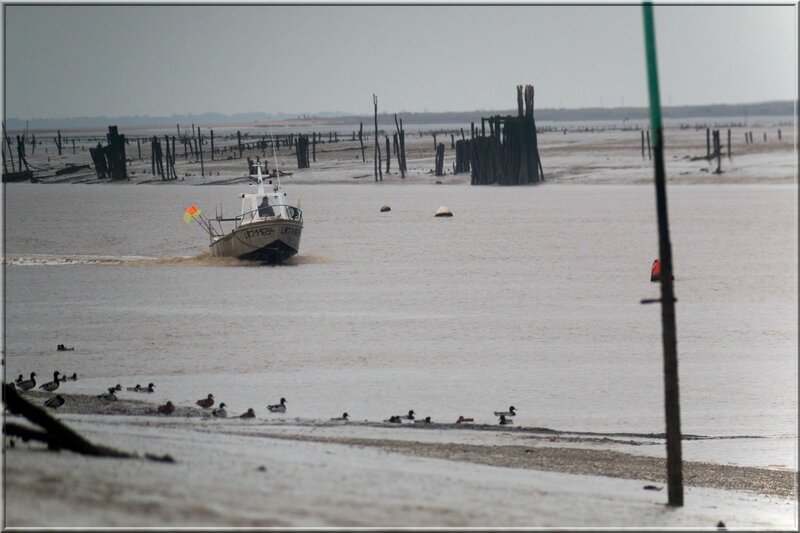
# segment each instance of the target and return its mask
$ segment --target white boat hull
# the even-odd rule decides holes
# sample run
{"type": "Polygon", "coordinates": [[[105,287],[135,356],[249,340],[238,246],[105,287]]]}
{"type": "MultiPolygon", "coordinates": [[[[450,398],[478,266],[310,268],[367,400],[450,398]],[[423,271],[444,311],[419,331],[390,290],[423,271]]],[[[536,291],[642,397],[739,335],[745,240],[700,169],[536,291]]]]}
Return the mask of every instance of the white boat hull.
{"type": "Polygon", "coordinates": [[[298,253],[303,225],[301,221],[280,218],[258,221],[238,226],[225,235],[211,242],[210,249],[213,256],[222,257],[231,257],[244,260],[251,260],[275,263],[281,262],[298,253]]]}

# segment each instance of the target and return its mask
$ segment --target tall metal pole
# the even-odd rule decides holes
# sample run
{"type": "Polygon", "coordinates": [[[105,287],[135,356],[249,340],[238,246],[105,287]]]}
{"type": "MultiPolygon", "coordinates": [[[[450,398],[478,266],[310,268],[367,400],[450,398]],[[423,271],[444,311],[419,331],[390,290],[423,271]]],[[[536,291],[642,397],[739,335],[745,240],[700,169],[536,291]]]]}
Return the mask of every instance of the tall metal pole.
{"type": "Polygon", "coordinates": [[[652,6],[651,2],[644,2],[643,10],[652,136],[654,141],[655,182],[659,237],[659,249],[662,268],[660,283],[661,289],[662,333],[665,396],[668,502],[672,506],[683,506],[683,487],[678,368],[676,341],[676,326],[673,283],[673,269],[669,233],[663,150],[663,138],[652,6]]]}

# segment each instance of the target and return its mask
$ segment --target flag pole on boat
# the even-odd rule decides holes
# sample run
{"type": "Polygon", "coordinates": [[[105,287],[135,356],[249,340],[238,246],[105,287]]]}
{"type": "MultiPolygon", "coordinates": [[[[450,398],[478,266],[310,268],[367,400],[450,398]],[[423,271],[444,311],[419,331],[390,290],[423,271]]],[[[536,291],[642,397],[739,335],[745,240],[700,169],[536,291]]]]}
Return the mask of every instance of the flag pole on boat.
{"type": "Polygon", "coordinates": [[[644,2],[643,7],[643,16],[649,95],[651,127],[654,144],[655,183],[659,238],[659,250],[662,269],[660,280],[661,290],[662,339],[665,394],[666,436],[668,496],[669,506],[682,507],[684,502],[683,490],[682,461],[677,351],[676,344],[676,326],[672,260],[669,233],[663,150],[663,137],[652,2],[644,2]]]}

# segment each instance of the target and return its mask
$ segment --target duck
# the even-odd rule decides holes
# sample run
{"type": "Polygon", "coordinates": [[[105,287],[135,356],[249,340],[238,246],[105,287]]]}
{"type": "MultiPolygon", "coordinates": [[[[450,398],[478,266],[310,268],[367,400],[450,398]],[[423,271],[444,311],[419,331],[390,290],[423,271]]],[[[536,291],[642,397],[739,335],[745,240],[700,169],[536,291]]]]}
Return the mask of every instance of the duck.
{"type": "Polygon", "coordinates": [[[412,410],[409,410],[407,415],[402,416],[398,416],[399,419],[413,420],[415,419],[414,414],[416,413],[412,410]]]}
{"type": "Polygon", "coordinates": [[[136,387],[126,387],[127,391],[136,392],[138,392],[141,388],[142,387],[138,384],[134,386],[136,387]]]}
{"type": "Polygon", "coordinates": [[[248,408],[247,412],[243,413],[238,417],[244,419],[255,418],[255,413],[253,409],[254,408],[248,408]]]}
{"type": "Polygon", "coordinates": [[[227,412],[225,409],[226,404],[223,402],[224,403],[220,403],[219,408],[213,410],[212,413],[213,417],[226,418],[227,416],[227,412]]]}
{"type": "Polygon", "coordinates": [[[61,374],[63,375],[60,375],[59,380],[61,382],[66,382],[67,380],[67,376],[65,374],[61,374]]]}
{"type": "Polygon", "coordinates": [[[147,387],[141,387],[135,392],[146,393],[153,393],[154,391],[154,385],[153,383],[149,383],[147,387]]]}
{"type": "Polygon", "coordinates": [[[196,404],[205,409],[207,409],[211,407],[214,403],[214,399],[213,394],[209,393],[207,397],[208,398],[202,399],[197,401],[196,404]]]}
{"type": "Polygon", "coordinates": [[[64,381],[68,381],[66,380],[73,381],[77,381],[78,377],[77,378],[77,373],[74,372],[72,375],[73,376],[65,377],[64,381]]]}
{"type": "Polygon", "coordinates": [[[116,389],[115,387],[108,388],[108,392],[98,395],[97,398],[102,399],[108,401],[117,401],[117,396],[113,393],[117,390],[116,389]]]}
{"type": "Polygon", "coordinates": [[[384,420],[385,423],[402,423],[400,417],[396,415],[392,415],[388,420],[384,420]]]}
{"type": "Polygon", "coordinates": [[[279,404],[272,405],[268,405],[267,408],[270,412],[285,413],[286,411],[286,402],[285,398],[282,397],[279,404]]]}
{"type": "Polygon", "coordinates": [[[119,384],[117,384],[113,389],[118,392],[118,391],[122,391],[122,386],[119,384]]]}
{"type": "Polygon", "coordinates": [[[495,416],[499,416],[503,415],[507,417],[512,417],[516,415],[516,411],[514,406],[510,406],[508,411],[495,411],[494,414],[495,416]]]}
{"type": "Polygon", "coordinates": [[[50,408],[56,409],[61,406],[65,403],[65,399],[61,395],[57,395],[49,399],[44,402],[44,405],[50,408]]]}
{"type": "Polygon", "coordinates": [[[474,423],[474,418],[466,418],[460,415],[456,422],[456,424],[469,424],[474,423]]]}
{"type": "Polygon", "coordinates": [[[40,385],[39,388],[49,392],[55,391],[59,386],[60,382],[59,377],[59,371],[54,371],[54,377],[53,381],[40,385]]]}
{"type": "Polygon", "coordinates": [[[513,424],[513,420],[509,418],[508,420],[505,415],[500,415],[499,425],[509,425],[513,424]]]}
{"type": "Polygon", "coordinates": [[[432,422],[431,418],[432,417],[428,416],[423,419],[414,420],[415,425],[416,424],[421,424],[419,423],[426,424],[431,424],[432,422]]]}
{"type": "Polygon", "coordinates": [[[24,381],[24,377],[21,373],[15,381],[15,385],[20,383],[20,382],[24,381]]]}
{"type": "Polygon", "coordinates": [[[345,421],[345,422],[349,421],[349,416],[347,412],[346,413],[345,411],[341,417],[333,418],[329,419],[332,421],[345,421]]]}
{"type": "Polygon", "coordinates": [[[158,406],[158,413],[164,414],[167,415],[171,415],[175,410],[175,406],[173,405],[171,401],[167,401],[166,404],[158,406]]]}
{"type": "Polygon", "coordinates": [[[30,379],[18,382],[16,385],[19,388],[26,391],[31,389],[36,386],[35,376],[36,376],[35,372],[31,372],[30,379]]]}

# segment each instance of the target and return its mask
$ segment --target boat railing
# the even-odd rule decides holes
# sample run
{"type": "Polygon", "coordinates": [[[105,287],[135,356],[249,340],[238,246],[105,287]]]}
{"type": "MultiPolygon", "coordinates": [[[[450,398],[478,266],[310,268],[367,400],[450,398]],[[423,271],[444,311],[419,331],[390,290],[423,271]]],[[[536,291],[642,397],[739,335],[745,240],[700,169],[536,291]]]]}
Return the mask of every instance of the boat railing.
{"type": "Polygon", "coordinates": [[[270,204],[269,206],[256,209],[242,214],[238,219],[237,225],[246,224],[259,220],[266,216],[268,218],[279,218],[301,222],[303,221],[302,212],[299,208],[286,204],[270,204]]]}

